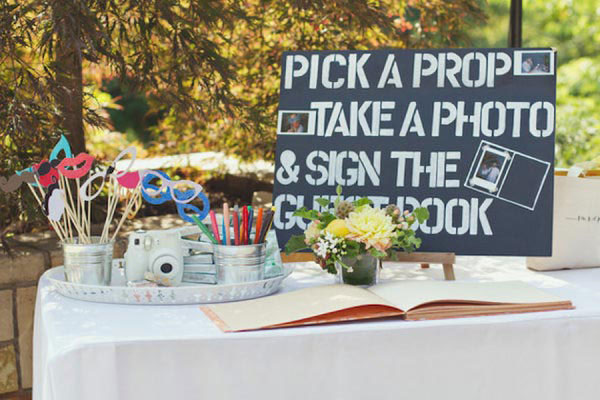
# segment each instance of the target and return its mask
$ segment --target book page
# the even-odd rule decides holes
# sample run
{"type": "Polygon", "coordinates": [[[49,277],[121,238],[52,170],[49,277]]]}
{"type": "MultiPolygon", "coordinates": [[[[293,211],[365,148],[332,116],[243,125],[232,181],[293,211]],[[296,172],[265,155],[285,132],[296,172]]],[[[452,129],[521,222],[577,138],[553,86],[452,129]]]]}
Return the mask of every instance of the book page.
{"type": "Polygon", "coordinates": [[[424,281],[401,281],[379,284],[368,289],[397,307],[407,312],[412,309],[425,303],[449,301],[467,302],[471,304],[483,303],[518,304],[564,302],[565,300],[520,281],[500,282],[472,282],[438,281],[422,280],[424,281]]]}
{"type": "MultiPolygon", "coordinates": [[[[230,331],[259,329],[301,320],[334,312],[362,306],[373,305],[385,306],[391,310],[393,306],[378,296],[364,289],[346,285],[328,285],[297,290],[292,292],[246,301],[218,304],[202,307],[203,311],[225,330],[230,331]]],[[[343,320],[354,319],[346,315],[343,320]]]]}

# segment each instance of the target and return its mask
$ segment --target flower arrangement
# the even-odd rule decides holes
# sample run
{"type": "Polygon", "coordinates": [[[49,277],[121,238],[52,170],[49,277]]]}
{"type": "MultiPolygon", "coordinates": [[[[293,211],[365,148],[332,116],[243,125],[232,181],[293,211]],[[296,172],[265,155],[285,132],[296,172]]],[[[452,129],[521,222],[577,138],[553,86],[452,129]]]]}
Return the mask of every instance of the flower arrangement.
{"type": "Polygon", "coordinates": [[[417,237],[411,227],[417,220],[420,224],[430,217],[427,208],[416,208],[412,212],[402,211],[393,203],[382,209],[374,208],[371,201],[367,198],[361,198],[352,202],[341,199],[342,188],[338,185],[337,196],[332,209],[330,200],[325,198],[317,199],[318,204],[323,207],[325,211],[309,210],[303,207],[295,211],[293,215],[312,220],[302,235],[293,235],[285,246],[286,254],[310,248],[313,252],[322,268],[333,274],[338,273],[336,264],[352,273],[352,267],[343,261],[365,254],[369,254],[374,257],[380,259],[393,256],[396,250],[411,252],[420,247],[421,239],[417,237]]]}

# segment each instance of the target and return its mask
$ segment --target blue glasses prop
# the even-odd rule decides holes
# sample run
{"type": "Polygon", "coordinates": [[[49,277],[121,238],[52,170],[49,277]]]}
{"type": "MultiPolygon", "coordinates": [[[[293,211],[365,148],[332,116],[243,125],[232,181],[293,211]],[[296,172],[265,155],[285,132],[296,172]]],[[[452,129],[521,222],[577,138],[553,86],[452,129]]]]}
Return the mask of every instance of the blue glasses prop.
{"type": "Polygon", "coordinates": [[[162,171],[147,170],[141,172],[142,177],[141,182],[141,189],[144,200],[153,205],[159,205],[171,200],[175,202],[180,217],[188,222],[194,223],[194,220],[187,214],[197,214],[201,220],[207,216],[210,210],[210,206],[208,198],[202,191],[202,186],[192,181],[172,181],[168,175],[162,171]],[[202,202],[202,210],[195,206],[189,203],[198,197],[202,202]],[[191,186],[193,189],[183,191],[175,188],[178,186],[191,186]],[[160,186],[156,186],[150,182],[157,178],[162,181],[160,186]]]}

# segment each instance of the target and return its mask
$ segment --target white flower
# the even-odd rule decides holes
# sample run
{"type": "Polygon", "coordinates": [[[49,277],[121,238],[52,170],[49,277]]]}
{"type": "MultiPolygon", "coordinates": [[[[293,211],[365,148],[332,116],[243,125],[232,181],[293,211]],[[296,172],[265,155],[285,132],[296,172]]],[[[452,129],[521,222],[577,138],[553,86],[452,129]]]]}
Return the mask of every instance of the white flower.
{"type": "Polygon", "coordinates": [[[352,273],[354,271],[353,268],[354,267],[348,267],[347,270],[348,273],[352,273]]]}

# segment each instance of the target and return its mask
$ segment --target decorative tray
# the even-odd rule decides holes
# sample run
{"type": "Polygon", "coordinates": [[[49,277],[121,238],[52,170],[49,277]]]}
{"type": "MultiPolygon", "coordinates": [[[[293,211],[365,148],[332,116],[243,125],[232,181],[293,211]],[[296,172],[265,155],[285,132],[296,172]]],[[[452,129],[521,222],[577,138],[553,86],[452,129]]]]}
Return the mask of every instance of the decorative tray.
{"type": "Polygon", "coordinates": [[[201,284],[188,284],[184,283],[180,286],[174,287],[127,287],[123,268],[118,268],[123,260],[114,260],[111,286],[102,286],[78,284],[65,281],[64,270],[62,266],[51,269],[45,274],[56,290],[64,296],[80,300],[96,302],[121,304],[162,305],[216,303],[236,301],[262,297],[275,293],[280,287],[283,280],[291,274],[293,268],[279,262],[266,272],[267,278],[263,280],[236,284],[219,285],[201,284]]]}

